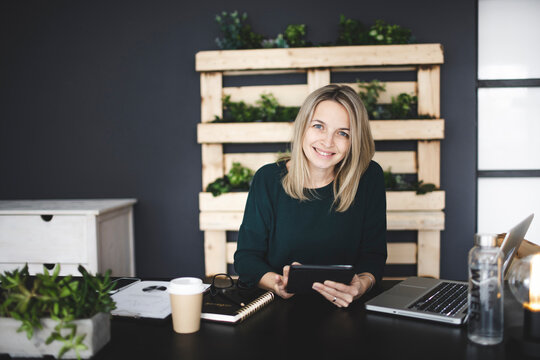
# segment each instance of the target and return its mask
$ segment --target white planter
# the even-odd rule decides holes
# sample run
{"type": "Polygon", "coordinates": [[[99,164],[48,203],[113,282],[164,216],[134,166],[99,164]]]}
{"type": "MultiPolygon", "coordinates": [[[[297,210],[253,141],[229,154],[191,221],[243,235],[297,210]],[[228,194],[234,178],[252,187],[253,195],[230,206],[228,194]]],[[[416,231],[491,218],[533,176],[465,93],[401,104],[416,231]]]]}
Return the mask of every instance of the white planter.
{"type": "MultiPolygon", "coordinates": [[[[34,336],[29,340],[25,332],[16,332],[22,322],[11,318],[0,318],[0,353],[6,353],[13,357],[38,357],[46,355],[50,355],[57,357],[63,343],[55,341],[48,345],[44,343],[53,330],[57,322],[51,319],[42,319],[43,329],[34,330],[34,336]]],[[[99,351],[110,339],[110,314],[106,313],[100,313],[88,319],[75,320],[74,322],[77,326],[77,335],[87,334],[83,342],[89,348],[80,352],[81,358],[89,358],[99,351]]],[[[70,359],[77,358],[75,351],[71,350],[62,356],[62,359],[70,359]]]]}

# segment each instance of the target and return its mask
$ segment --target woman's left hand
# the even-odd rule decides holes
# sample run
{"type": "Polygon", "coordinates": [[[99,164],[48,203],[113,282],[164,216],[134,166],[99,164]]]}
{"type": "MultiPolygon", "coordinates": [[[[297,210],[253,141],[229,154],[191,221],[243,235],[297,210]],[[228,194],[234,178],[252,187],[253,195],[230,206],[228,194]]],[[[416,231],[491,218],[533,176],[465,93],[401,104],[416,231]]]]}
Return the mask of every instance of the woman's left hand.
{"type": "Polygon", "coordinates": [[[317,282],[313,284],[313,288],[329,301],[339,307],[348,307],[350,303],[362,296],[370,287],[370,280],[365,278],[367,276],[359,276],[355,274],[350,284],[348,285],[328,280],[323,283],[317,282]]]}

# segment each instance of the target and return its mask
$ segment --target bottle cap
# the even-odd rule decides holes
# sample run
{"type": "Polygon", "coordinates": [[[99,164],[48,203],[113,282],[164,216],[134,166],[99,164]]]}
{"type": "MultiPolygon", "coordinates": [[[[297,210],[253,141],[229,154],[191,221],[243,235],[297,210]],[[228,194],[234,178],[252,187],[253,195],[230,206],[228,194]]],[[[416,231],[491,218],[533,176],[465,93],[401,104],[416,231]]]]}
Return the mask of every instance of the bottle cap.
{"type": "Polygon", "coordinates": [[[496,247],[497,245],[497,235],[495,234],[483,233],[478,233],[480,234],[475,234],[474,239],[474,244],[481,247],[496,247]]]}

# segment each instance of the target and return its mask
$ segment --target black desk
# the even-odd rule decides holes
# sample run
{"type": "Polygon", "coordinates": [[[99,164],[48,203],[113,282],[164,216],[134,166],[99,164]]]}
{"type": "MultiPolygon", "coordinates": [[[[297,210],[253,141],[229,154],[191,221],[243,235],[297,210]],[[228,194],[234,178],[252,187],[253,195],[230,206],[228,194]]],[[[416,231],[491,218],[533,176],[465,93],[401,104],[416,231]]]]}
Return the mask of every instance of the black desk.
{"type": "MultiPolygon", "coordinates": [[[[339,309],[318,296],[301,297],[296,296],[288,300],[276,299],[272,304],[236,326],[202,321],[200,332],[184,335],[174,333],[170,319],[163,322],[114,318],[112,322],[112,340],[96,355],[95,359],[242,359],[432,359],[520,359],[517,351],[509,345],[506,334],[503,343],[496,346],[484,347],[469,343],[465,326],[460,327],[367,312],[361,300],[354,303],[347,309],[339,309]]],[[[523,315],[520,306],[507,290],[505,295],[505,327],[522,324],[523,315]]],[[[396,281],[385,281],[370,296],[394,285],[396,281]]]]}

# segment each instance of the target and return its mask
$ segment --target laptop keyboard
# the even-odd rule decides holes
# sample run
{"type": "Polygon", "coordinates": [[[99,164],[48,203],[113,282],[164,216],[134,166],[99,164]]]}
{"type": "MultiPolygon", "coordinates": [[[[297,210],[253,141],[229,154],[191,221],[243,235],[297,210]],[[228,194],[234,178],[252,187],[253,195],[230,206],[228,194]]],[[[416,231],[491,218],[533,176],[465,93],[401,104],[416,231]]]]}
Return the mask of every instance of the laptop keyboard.
{"type": "Polygon", "coordinates": [[[451,316],[457,313],[464,307],[467,305],[468,289],[468,285],[449,282],[443,282],[431,291],[413,304],[409,306],[409,309],[424,311],[449,316],[451,316]]]}

